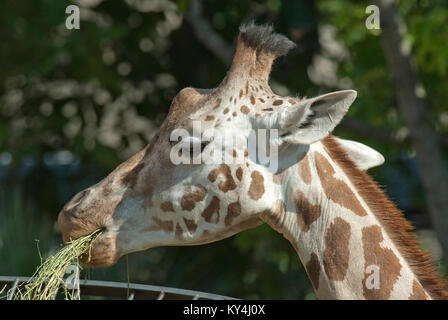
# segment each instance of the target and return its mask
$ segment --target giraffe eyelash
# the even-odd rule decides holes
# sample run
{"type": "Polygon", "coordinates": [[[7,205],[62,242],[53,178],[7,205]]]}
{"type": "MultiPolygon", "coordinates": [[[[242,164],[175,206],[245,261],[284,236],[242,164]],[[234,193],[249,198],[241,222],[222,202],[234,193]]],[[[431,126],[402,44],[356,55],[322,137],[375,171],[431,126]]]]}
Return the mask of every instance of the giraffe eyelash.
{"type": "Polygon", "coordinates": [[[314,113],[310,113],[303,122],[299,124],[298,128],[301,129],[307,128],[311,126],[312,122],[316,117],[316,114],[314,113]]]}
{"type": "MultiPolygon", "coordinates": [[[[305,129],[310,127],[312,123],[313,120],[317,117],[315,113],[310,113],[303,122],[296,126],[297,129],[293,130],[301,129],[305,129]]],[[[279,136],[280,138],[284,138],[292,133],[289,131],[287,131],[279,136]]]]}

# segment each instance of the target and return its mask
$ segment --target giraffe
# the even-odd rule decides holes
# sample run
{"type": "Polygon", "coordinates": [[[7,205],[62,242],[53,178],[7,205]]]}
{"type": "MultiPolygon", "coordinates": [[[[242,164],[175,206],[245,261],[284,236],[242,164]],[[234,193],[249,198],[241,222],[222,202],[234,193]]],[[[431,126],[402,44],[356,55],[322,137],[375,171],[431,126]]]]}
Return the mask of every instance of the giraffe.
{"type": "Polygon", "coordinates": [[[344,116],[357,96],[354,90],[337,91],[310,98],[283,97],[273,93],[268,83],[271,67],[276,58],[287,54],[295,45],[287,37],[273,32],[272,26],[258,25],[253,23],[241,24],[232,65],[221,83],[214,89],[183,88],[173,100],[168,115],[153,139],[145,148],[120,165],[102,181],[79,193],[59,212],[58,221],[65,243],[100,228],[104,231],[92,247],[90,262],[84,258],[83,263],[96,267],[113,266],[122,255],[159,246],[197,245],[218,241],[266,222],[291,242],[304,266],[319,299],[447,299],[445,283],[428,253],[418,247],[419,243],[407,220],[365,171],[384,162],[382,154],[360,143],[335,137],[331,133],[344,116]],[[212,139],[197,138],[192,135],[194,122],[200,122],[202,131],[228,132],[245,140],[253,130],[274,129],[279,133],[273,138],[277,146],[278,166],[274,171],[249,154],[247,145],[238,145],[226,152],[242,157],[243,161],[232,163],[212,163],[174,164],[169,153],[177,143],[169,138],[175,129],[183,129],[190,134],[185,140],[201,153],[219,151],[225,147],[212,139]]]}

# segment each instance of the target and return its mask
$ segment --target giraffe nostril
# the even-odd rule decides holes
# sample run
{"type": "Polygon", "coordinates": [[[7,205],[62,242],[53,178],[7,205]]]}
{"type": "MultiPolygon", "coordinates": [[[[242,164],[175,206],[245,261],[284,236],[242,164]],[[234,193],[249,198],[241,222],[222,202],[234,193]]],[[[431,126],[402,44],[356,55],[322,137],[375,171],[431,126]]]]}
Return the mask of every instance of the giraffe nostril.
{"type": "Polygon", "coordinates": [[[80,192],[73,198],[71,202],[79,202],[81,200],[90,193],[90,189],[86,189],[80,192]]]}
{"type": "Polygon", "coordinates": [[[71,203],[76,204],[78,203],[88,195],[90,194],[91,190],[89,189],[85,189],[77,194],[71,201],[71,203]]]}
{"type": "Polygon", "coordinates": [[[90,193],[90,189],[86,189],[82,191],[75,195],[69,203],[67,203],[63,210],[65,213],[73,215],[75,211],[74,209],[79,205],[83,198],[84,198],[90,193]]]}

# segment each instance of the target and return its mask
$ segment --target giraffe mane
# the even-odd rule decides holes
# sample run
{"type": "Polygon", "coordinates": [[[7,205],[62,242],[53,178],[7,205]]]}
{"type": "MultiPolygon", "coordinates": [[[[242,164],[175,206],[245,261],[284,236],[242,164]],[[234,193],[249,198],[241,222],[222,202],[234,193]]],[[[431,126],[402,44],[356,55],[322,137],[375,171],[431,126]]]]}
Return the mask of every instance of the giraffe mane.
{"type": "Polygon", "coordinates": [[[290,40],[285,36],[277,33],[273,33],[273,27],[270,25],[255,25],[253,21],[241,25],[239,29],[240,31],[240,35],[250,47],[254,48],[258,52],[268,52],[272,54],[276,57],[285,55],[292,49],[296,46],[295,43],[290,40]]]}
{"type": "Polygon", "coordinates": [[[439,272],[439,268],[429,252],[418,247],[421,243],[414,232],[414,228],[392,201],[388,199],[384,192],[373,179],[366,173],[358,168],[349,158],[333,135],[328,135],[322,142],[327,151],[334,160],[339,164],[368,206],[378,219],[397,248],[411,268],[424,288],[433,299],[448,299],[447,282],[439,272]]]}

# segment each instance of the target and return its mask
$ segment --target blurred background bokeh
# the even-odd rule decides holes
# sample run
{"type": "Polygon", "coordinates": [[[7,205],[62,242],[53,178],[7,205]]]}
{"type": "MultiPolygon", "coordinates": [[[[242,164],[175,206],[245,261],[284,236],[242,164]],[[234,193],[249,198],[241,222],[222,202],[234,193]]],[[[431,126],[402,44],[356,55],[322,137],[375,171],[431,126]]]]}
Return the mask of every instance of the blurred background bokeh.
{"type": "MultiPolygon", "coordinates": [[[[239,25],[248,20],[273,24],[276,31],[285,34],[297,44],[297,48],[274,64],[270,83],[275,93],[282,95],[314,96],[328,91],[351,88],[359,93],[345,120],[334,133],[339,136],[360,141],[380,151],[386,157],[386,164],[369,171],[416,228],[424,247],[432,252],[445,273],[448,233],[442,232],[448,223],[448,206],[443,207],[444,200],[423,183],[443,191],[442,183],[421,177],[446,177],[448,136],[448,27],[448,3],[444,0],[400,0],[397,12],[408,29],[401,36],[417,83],[414,94],[424,107],[421,117],[429,130],[428,137],[439,150],[423,152],[422,138],[411,136],[415,126],[404,116],[407,106],[400,106],[400,88],[392,76],[395,68],[386,60],[388,47],[382,41],[385,31],[366,28],[366,6],[379,1],[341,0],[232,0],[228,1],[166,0],[82,0],[76,1],[26,0],[1,0],[0,8],[0,275],[31,276],[40,262],[38,246],[44,257],[59,249],[62,241],[56,222],[57,215],[65,203],[79,191],[99,181],[119,164],[141,149],[149,142],[166,115],[172,99],[179,90],[187,86],[210,88],[219,84],[230,65],[239,25]],[[80,29],[67,30],[65,8],[72,3],[80,7],[80,29]],[[426,170],[420,163],[433,160],[435,154],[443,168],[426,163],[426,170]]],[[[263,225],[214,244],[194,247],[163,247],[128,255],[131,282],[186,288],[247,299],[315,299],[314,292],[294,249],[280,234],[263,225]]],[[[105,269],[84,270],[82,276],[98,280],[126,281],[126,263],[123,257],[116,266],[105,269]]]]}

